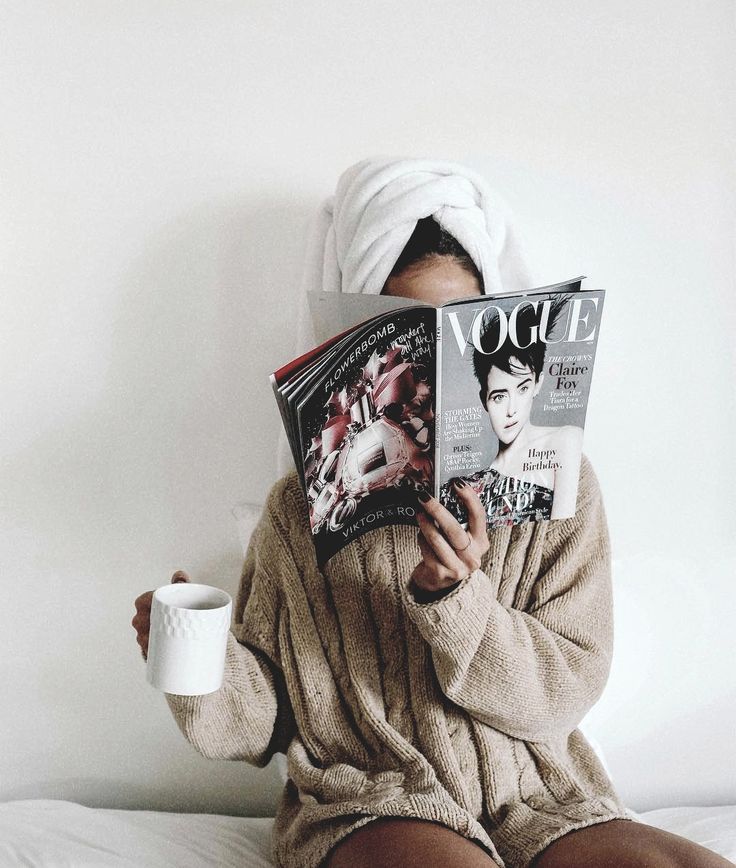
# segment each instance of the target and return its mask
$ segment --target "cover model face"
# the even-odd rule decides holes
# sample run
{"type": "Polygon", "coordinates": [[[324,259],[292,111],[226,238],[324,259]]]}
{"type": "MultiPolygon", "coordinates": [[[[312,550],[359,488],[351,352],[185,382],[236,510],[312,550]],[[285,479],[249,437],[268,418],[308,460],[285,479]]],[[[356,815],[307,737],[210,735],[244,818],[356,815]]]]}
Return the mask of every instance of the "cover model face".
{"type": "Polygon", "coordinates": [[[491,367],[488,377],[485,407],[489,415],[493,430],[501,443],[507,445],[513,443],[529,421],[533,401],[541,386],[541,379],[537,380],[533,371],[527,366],[519,366],[512,358],[511,363],[512,373],[508,373],[495,366],[491,367]]]}

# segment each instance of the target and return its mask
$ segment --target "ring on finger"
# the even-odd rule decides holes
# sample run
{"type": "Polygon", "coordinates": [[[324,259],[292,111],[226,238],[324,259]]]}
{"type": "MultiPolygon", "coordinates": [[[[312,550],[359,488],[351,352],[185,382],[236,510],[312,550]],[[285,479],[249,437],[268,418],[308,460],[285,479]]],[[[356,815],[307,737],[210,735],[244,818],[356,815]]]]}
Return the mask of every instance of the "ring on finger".
{"type": "Polygon", "coordinates": [[[472,542],[472,538],[466,530],[467,540],[466,545],[461,548],[453,547],[456,553],[461,553],[467,550],[470,546],[472,542]]]}

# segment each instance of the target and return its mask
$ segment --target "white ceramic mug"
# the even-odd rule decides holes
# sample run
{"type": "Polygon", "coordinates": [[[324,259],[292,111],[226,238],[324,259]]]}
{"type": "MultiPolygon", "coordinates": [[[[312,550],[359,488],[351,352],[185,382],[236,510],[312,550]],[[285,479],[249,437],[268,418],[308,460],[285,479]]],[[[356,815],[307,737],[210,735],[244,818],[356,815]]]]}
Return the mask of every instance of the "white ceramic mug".
{"type": "Polygon", "coordinates": [[[232,599],[225,591],[207,585],[191,583],[176,583],[160,587],[154,593],[151,607],[149,641],[147,659],[147,679],[156,689],[169,693],[183,695],[199,695],[213,692],[219,689],[223,679],[226,648],[232,609],[232,599]]]}

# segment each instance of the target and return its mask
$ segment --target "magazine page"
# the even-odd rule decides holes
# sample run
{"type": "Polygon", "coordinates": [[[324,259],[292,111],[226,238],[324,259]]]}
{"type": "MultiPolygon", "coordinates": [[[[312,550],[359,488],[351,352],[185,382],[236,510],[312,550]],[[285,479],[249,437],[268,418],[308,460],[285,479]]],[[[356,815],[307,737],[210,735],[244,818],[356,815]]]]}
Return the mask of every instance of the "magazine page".
{"type": "Polygon", "coordinates": [[[440,334],[437,407],[436,486],[441,501],[463,524],[468,519],[451,482],[459,478],[472,486],[484,503],[489,528],[530,521],[574,516],[576,502],[583,433],[605,292],[580,290],[578,281],[548,291],[477,299],[440,308],[438,325],[440,334]]]}
{"type": "Polygon", "coordinates": [[[332,353],[332,348],[323,346],[303,356],[272,374],[270,379],[287,437],[294,462],[303,484],[304,483],[301,462],[301,455],[295,418],[290,402],[302,390],[308,387],[311,374],[320,368],[324,361],[332,353]]]}
{"type": "Polygon", "coordinates": [[[318,291],[307,291],[309,308],[316,339],[320,342],[328,340],[332,334],[348,330],[376,316],[395,310],[423,304],[417,300],[398,296],[318,291]]]}
{"type": "Polygon", "coordinates": [[[296,406],[303,395],[311,389],[315,377],[328,361],[334,351],[326,350],[323,355],[314,360],[284,383],[274,388],[278,405],[281,413],[295,466],[300,478],[303,489],[305,486],[302,458],[296,415],[296,406]]]}
{"type": "Polygon", "coordinates": [[[295,408],[305,392],[309,391],[318,374],[334,355],[338,353],[352,333],[353,337],[367,327],[364,323],[362,326],[337,334],[280,368],[269,377],[272,385],[296,468],[304,488],[302,456],[299,441],[295,408]]]}
{"type": "Polygon", "coordinates": [[[309,517],[319,565],[323,565],[335,552],[369,530],[395,523],[415,523],[416,490],[421,487],[433,488],[436,309],[428,307],[411,307],[379,317],[341,344],[314,380],[309,392],[300,399],[296,412],[309,517]]]}

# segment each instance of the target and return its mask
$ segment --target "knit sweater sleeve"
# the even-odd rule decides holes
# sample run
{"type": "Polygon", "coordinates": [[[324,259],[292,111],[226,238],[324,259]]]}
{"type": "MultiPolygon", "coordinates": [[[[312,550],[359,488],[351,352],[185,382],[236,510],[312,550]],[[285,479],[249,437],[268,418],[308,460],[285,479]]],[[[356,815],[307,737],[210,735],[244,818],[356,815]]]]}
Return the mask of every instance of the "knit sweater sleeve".
{"type": "Polygon", "coordinates": [[[544,741],[573,730],[602,693],[610,668],[613,633],[609,538],[600,491],[591,465],[584,459],[575,517],[549,522],[537,577],[524,612],[501,604],[497,599],[499,569],[491,569],[495,582],[479,569],[444,599],[428,605],[417,604],[407,589],[405,600],[406,609],[431,648],[435,672],[444,694],[479,720],[511,736],[528,741],[544,741]]]}
{"type": "Polygon", "coordinates": [[[280,607],[279,570],[289,565],[288,531],[283,527],[281,506],[284,483],[282,479],[272,490],[247,551],[235,604],[233,625],[228,638],[224,679],[220,690],[200,696],[165,695],[169,706],[181,731],[190,743],[206,758],[244,760],[258,766],[265,766],[276,752],[284,752],[290,740],[294,725],[278,651],[278,635],[280,607]]]}

